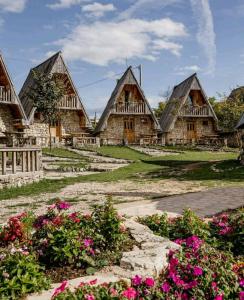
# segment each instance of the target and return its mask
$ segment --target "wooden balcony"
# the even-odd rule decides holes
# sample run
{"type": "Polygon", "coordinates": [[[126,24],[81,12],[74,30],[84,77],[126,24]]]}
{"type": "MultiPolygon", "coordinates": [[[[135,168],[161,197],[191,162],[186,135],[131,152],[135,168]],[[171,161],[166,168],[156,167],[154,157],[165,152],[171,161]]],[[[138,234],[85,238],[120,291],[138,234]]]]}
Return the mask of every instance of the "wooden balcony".
{"type": "Polygon", "coordinates": [[[2,86],[0,86],[0,102],[5,103],[13,103],[14,101],[14,94],[12,90],[10,89],[7,90],[6,87],[2,86]]]}
{"type": "Polygon", "coordinates": [[[181,110],[180,115],[186,117],[207,117],[212,116],[210,109],[208,106],[193,106],[191,107],[183,107],[181,110]]]}
{"type": "Polygon", "coordinates": [[[59,104],[59,108],[62,109],[79,109],[79,100],[77,96],[73,95],[64,95],[59,104]]]}
{"type": "Polygon", "coordinates": [[[148,108],[145,104],[146,103],[129,102],[131,103],[119,104],[115,104],[115,106],[112,112],[112,113],[117,114],[150,114],[150,112],[148,108]]]}

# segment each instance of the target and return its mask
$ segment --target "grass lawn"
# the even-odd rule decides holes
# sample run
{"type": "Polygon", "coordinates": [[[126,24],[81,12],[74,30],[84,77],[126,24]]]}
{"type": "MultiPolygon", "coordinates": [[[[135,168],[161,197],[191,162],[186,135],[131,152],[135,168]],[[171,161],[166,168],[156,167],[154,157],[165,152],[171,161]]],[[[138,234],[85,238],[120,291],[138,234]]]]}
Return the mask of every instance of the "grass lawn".
{"type": "Polygon", "coordinates": [[[135,161],[141,160],[149,158],[149,156],[140,152],[129,148],[124,146],[103,146],[95,150],[99,153],[104,156],[107,156],[120,159],[132,160],[135,161]]]}
{"type": "Polygon", "coordinates": [[[57,157],[73,159],[84,159],[84,157],[83,156],[76,153],[67,149],[61,148],[55,148],[57,147],[51,149],[49,148],[43,148],[42,150],[43,154],[50,156],[57,157]]]}
{"type": "Polygon", "coordinates": [[[174,178],[179,180],[198,181],[205,185],[214,186],[221,184],[240,184],[244,182],[244,168],[236,161],[237,155],[236,153],[188,151],[177,155],[171,155],[160,157],[151,157],[125,147],[119,147],[108,146],[101,147],[100,151],[113,157],[131,159],[133,157],[136,161],[125,167],[109,172],[69,178],[63,178],[59,180],[49,180],[45,179],[39,182],[24,186],[20,188],[2,189],[0,195],[0,200],[13,198],[19,196],[26,196],[37,195],[41,193],[54,193],[68,185],[80,182],[89,182],[93,181],[102,182],[112,182],[126,179],[135,180],[154,180],[174,178]],[[192,168],[189,166],[198,163],[197,167],[192,168]],[[141,157],[140,161],[137,157],[141,157]]]}

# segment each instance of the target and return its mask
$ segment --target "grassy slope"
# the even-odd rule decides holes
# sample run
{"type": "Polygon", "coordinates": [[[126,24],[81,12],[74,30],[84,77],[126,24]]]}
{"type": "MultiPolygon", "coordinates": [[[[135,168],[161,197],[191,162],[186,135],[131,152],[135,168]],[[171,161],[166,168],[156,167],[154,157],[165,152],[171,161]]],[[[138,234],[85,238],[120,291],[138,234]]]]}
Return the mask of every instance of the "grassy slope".
{"type": "Polygon", "coordinates": [[[48,148],[43,148],[42,150],[43,154],[50,156],[66,158],[75,159],[84,159],[84,157],[78,154],[67,149],[59,148],[52,148],[51,150],[48,148]]]}
{"type": "Polygon", "coordinates": [[[102,146],[96,151],[102,155],[120,159],[134,160],[133,161],[141,160],[149,158],[149,156],[147,155],[127,147],[117,146],[102,146]]]}
{"type": "Polygon", "coordinates": [[[96,174],[85,176],[81,176],[73,178],[65,178],[58,180],[45,180],[18,188],[5,189],[0,192],[0,200],[12,198],[19,196],[25,196],[36,195],[45,192],[56,192],[68,185],[79,182],[87,182],[92,181],[105,182],[116,181],[124,179],[129,179],[133,180],[138,179],[152,180],[152,177],[156,176],[155,180],[159,179],[174,178],[181,180],[199,180],[207,183],[207,181],[217,181],[222,180],[226,183],[244,182],[244,168],[239,166],[235,160],[237,155],[233,153],[197,152],[191,151],[176,155],[172,155],[161,157],[151,157],[125,147],[111,147],[107,146],[101,148],[100,152],[106,152],[106,155],[116,157],[130,158],[134,157],[137,161],[125,167],[106,173],[96,174]],[[173,170],[177,171],[182,170],[182,167],[188,164],[196,163],[197,162],[207,162],[195,170],[191,170],[181,175],[172,175],[171,172],[173,170]],[[216,163],[212,161],[221,161],[217,163],[223,170],[223,172],[216,173],[211,170],[211,166],[216,163]],[[138,162],[138,157],[142,158],[138,162]]]}

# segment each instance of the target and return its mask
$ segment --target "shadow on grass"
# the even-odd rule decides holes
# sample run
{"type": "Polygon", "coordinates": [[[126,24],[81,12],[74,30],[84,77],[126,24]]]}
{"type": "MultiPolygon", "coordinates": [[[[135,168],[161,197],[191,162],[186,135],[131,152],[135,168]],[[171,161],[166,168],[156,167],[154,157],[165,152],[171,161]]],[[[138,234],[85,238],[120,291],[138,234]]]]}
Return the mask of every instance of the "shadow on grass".
{"type": "Polygon", "coordinates": [[[159,165],[163,169],[154,171],[148,173],[148,175],[155,178],[164,179],[175,178],[178,180],[186,180],[193,181],[200,180],[198,181],[213,180],[220,180],[232,182],[244,182],[244,167],[236,160],[229,160],[217,162],[195,161],[186,160],[182,161],[170,160],[166,161],[160,160],[154,161],[156,160],[148,161],[148,160],[144,162],[155,165],[159,165]],[[187,168],[191,165],[191,168],[187,168]]]}

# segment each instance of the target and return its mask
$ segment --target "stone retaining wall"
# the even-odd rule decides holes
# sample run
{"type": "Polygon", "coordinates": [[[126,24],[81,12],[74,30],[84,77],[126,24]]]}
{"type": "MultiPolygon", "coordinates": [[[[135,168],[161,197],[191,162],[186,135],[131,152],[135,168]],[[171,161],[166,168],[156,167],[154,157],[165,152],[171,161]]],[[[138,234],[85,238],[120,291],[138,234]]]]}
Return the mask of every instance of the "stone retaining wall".
{"type": "Polygon", "coordinates": [[[37,171],[35,172],[28,172],[13,174],[4,175],[0,175],[0,190],[4,188],[17,187],[21,187],[24,185],[40,181],[44,176],[43,171],[37,171]]]}

